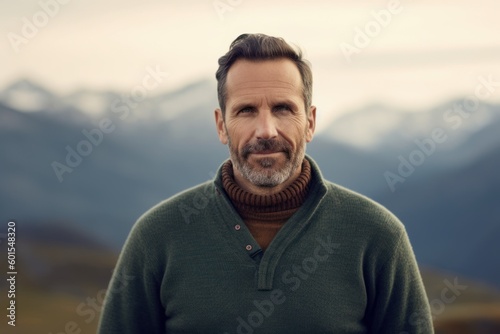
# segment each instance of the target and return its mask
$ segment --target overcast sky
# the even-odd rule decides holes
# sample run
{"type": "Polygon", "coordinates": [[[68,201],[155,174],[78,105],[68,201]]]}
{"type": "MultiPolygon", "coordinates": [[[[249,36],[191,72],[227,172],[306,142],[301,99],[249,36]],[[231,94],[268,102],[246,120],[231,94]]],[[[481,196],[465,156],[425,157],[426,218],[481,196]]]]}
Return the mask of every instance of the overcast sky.
{"type": "MultiPolygon", "coordinates": [[[[38,1],[27,0],[20,2],[0,1],[1,38],[0,43],[0,88],[21,77],[33,79],[60,93],[68,93],[78,88],[105,89],[128,91],[140,82],[147,66],[159,66],[170,75],[158,89],[169,90],[205,76],[213,80],[218,57],[226,52],[231,41],[241,33],[258,32],[279,36],[302,47],[312,64],[315,77],[314,101],[318,108],[319,120],[329,120],[351,110],[376,102],[386,103],[405,110],[424,109],[452,98],[474,94],[478,76],[490,76],[500,83],[500,2],[492,0],[466,1],[425,1],[354,1],[321,1],[201,0],[177,1],[155,0],[63,0],[44,0],[38,1]],[[367,29],[372,36],[360,44],[360,32],[367,29]],[[342,45],[352,52],[349,62],[341,50],[342,45]],[[25,27],[31,24],[39,26],[35,32],[25,27]],[[381,13],[377,23],[374,12],[381,13]],[[42,7],[51,14],[44,14],[42,7]]],[[[488,101],[500,101],[500,84],[488,101]]]]}

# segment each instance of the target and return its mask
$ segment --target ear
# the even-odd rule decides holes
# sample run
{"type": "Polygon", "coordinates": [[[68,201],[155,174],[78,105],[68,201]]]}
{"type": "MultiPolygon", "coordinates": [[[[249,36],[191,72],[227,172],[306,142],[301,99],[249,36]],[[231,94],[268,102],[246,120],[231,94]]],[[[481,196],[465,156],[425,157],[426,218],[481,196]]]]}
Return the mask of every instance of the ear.
{"type": "Polygon", "coordinates": [[[311,106],[309,110],[309,113],[307,117],[307,121],[306,138],[306,142],[308,142],[312,141],[315,130],[316,118],[316,108],[315,106],[311,106]]]}
{"type": "Polygon", "coordinates": [[[228,142],[228,138],[224,121],[224,118],[221,109],[218,108],[214,110],[216,126],[217,130],[219,139],[222,144],[226,145],[228,142]]]}

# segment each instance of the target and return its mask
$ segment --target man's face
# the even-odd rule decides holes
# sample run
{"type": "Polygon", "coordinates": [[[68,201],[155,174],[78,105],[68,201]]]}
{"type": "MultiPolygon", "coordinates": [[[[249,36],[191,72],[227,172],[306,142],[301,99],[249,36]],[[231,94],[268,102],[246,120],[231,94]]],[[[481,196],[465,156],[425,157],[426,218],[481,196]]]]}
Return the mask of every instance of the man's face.
{"type": "Polygon", "coordinates": [[[285,59],[258,61],[250,61],[242,59],[235,62],[228,72],[226,84],[227,94],[225,118],[223,118],[221,110],[217,109],[215,115],[220,142],[229,145],[231,160],[236,168],[235,177],[250,186],[265,187],[275,187],[293,179],[300,174],[300,167],[305,155],[305,145],[312,140],[315,124],[315,107],[310,107],[309,114],[305,111],[300,72],[297,67],[291,60],[285,59]]]}

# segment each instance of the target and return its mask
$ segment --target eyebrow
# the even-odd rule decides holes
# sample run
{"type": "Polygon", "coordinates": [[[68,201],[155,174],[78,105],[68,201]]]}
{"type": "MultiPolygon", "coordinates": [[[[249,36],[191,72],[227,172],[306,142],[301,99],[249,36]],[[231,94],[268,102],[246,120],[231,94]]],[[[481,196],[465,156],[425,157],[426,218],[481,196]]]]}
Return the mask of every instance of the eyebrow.
{"type": "Polygon", "coordinates": [[[235,111],[241,110],[247,108],[256,108],[255,104],[249,103],[241,103],[234,105],[231,109],[235,111]]]}

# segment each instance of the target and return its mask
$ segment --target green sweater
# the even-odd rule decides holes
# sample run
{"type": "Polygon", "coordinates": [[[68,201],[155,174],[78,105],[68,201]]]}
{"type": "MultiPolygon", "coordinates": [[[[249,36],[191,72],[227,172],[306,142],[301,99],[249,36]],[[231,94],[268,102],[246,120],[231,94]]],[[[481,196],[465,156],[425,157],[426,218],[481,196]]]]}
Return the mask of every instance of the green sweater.
{"type": "Polygon", "coordinates": [[[99,326],[100,334],[213,333],[223,334],[278,333],[381,333],[387,334],[433,333],[430,309],[409,239],[401,222],[385,208],[369,199],[323,179],[317,166],[310,157],[305,157],[311,162],[312,172],[310,194],[301,208],[284,225],[264,253],[235,210],[222,186],[220,169],[214,179],[169,198],[146,212],[135,224],[124,246],[110,284],[99,326]]]}

